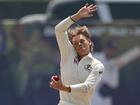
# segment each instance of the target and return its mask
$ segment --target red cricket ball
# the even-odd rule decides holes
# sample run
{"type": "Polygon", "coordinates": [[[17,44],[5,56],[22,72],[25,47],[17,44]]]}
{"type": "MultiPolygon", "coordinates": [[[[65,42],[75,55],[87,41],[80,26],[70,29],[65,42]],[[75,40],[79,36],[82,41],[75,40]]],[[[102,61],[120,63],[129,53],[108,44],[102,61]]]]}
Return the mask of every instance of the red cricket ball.
{"type": "Polygon", "coordinates": [[[59,81],[60,79],[58,75],[54,75],[56,76],[53,76],[53,78],[55,81],[59,81]]]}

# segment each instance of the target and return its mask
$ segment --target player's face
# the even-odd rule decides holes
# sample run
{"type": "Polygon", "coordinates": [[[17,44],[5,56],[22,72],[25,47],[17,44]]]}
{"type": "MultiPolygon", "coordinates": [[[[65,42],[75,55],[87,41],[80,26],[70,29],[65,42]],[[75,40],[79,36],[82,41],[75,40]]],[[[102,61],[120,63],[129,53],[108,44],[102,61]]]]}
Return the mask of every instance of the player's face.
{"type": "Polygon", "coordinates": [[[81,35],[74,36],[72,39],[72,43],[78,54],[80,58],[84,57],[86,55],[90,52],[90,47],[91,43],[86,37],[81,34],[81,35]]]}

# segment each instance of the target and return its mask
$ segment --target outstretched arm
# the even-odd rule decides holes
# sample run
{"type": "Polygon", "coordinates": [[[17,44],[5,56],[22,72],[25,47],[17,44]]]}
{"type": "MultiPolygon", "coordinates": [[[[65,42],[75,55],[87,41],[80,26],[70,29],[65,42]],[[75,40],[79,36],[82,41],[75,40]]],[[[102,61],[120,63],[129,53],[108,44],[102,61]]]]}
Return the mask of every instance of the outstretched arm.
{"type": "Polygon", "coordinates": [[[91,5],[86,4],[85,6],[84,6],[77,12],[73,15],[65,19],[55,26],[55,31],[56,37],[60,51],[61,57],[61,61],[64,62],[69,53],[69,51],[70,53],[72,48],[73,48],[69,40],[68,36],[66,32],[71,25],[75,22],[76,22],[81,19],[84,18],[93,16],[92,15],[92,13],[96,11],[96,5],[91,4],[91,5]]]}
{"type": "Polygon", "coordinates": [[[120,68],[124,66],[133,61],[140,56],[140,47],[139,46],[135,46],[135,47],[129,50],[125,53],[118,57],[114,59],[112,59],[112,60],[114,64],[115,65],[119,68],[120,68]]]}

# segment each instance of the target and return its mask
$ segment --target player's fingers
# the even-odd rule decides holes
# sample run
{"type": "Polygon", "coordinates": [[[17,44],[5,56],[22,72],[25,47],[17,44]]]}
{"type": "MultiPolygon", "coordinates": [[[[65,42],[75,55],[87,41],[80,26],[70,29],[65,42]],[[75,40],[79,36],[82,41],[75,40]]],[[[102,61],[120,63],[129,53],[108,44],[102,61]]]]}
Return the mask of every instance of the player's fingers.
{"type": "Polygon", "coordinates": [[[86,2],[85,7],[88,7],[89,4],[87,3],[86,2]]]}
{"type": "Polygon", "coordinates": [[[53,78],[56,76],[52,76],[51,79],[51,81],[55,82],[57,81],[53,78]]]}
{"type": "Polygon", "coordinates": [[[96,11],[98,9],[94,9],[92,10],[89,11],[90,14],[96,11]]]}
{"type": "Polygon", "coordinates": [[[51,83],[50,81],[49,86],[52,87],[52,82],[51,83]]]}
{"type": "Polygon", "coordinates": [[[91,4],[87,7],[90,8],[91,8],[95,5],[91,4]]]}
{"type": "Polygon", "coordinates": [[[94,5],[88,9],[92,10],[98,8],[96,7],[98,6],[94,5]]]}
{"type": "Polygon", "coordinates": [[[54,81],[54,76],[52,76],[51,79],[51,81],[54,81]]]}

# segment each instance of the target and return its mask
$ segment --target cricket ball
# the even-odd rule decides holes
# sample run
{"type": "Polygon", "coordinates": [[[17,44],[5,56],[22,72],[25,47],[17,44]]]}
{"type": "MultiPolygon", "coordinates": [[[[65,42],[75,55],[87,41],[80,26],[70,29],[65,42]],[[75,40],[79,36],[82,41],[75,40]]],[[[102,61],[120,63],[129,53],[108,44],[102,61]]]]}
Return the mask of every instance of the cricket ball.
{"type": "Polygon", "coordinates": [[[59,81],[60,79],[58,75],[54,75],[56,76],[53,76],[53,78],[55,81],[59,81]]]}

